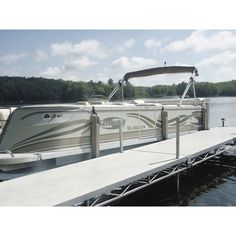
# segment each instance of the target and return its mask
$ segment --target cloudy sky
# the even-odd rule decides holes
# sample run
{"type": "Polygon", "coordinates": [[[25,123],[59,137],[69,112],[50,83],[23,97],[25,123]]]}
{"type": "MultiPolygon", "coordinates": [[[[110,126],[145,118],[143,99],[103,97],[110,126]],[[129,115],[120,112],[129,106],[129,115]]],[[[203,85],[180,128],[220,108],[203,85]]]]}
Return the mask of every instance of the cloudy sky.
{"type": "MultiPolygon", "coordinates": [[[[17,76],[42,76],[48,78],[61,78],[65,80],[84,81],[98,81],[107,82],[110,77],[117,82],[126,72],[154,67],[163,66],[165,61],[169,65],[195,65],[199,70],[199,81],[207,81],[212,82],[225,81],[236,79],[236,32],[225,30],[204,31],[176,30],[63,30],[0,30],[0,75],[17,76]]],[[[172,76],[160,76],[156,78],[135,79],[131,81],[135,85],[143,85],[150,86],[156,84],[170,84],[188,80],[188,75],[182,75],[172,76]]]]}

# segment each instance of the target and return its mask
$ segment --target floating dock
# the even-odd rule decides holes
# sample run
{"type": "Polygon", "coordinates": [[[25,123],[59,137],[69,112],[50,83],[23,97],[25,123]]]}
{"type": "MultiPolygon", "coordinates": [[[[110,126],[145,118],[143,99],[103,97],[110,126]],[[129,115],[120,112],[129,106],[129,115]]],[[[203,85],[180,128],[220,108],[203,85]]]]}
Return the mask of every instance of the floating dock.
{"type": "Polygon", "coordinates": [[[181,136],[179,142],[179,155],[176,157],[176,140],[175,138],[147,145],[119,153],[109,155],[70,165],[57,168],[3,182],[0,183],[0,206],[73,206],[86,205],[90,206],[101,205],[106,205],[116,200],[168,177],[181,172],[198,164],[222,153],[233,146],[236,136],[236,127],[222,127],[197,132],[181,136]]]}

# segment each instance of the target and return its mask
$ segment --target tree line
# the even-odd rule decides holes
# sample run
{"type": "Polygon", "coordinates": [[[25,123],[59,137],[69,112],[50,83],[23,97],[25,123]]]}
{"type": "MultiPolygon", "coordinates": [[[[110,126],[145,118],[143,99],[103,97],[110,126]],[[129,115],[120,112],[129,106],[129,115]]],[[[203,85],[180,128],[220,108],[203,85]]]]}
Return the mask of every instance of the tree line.
{"type": "MultiPolygon", "coordinates": [[[[90,81],[86,82],[65,81],[61,79],[57,80],[53,79],[48,79],[40,77],[18,77],[0,76],[0,104],[23,103],[31,103],[64,102],[74,102],[84,100],[88,100],[92,95],[99,94],[107,97],[116,85],[112,79],[108,79],[107,83],[90,81]]],[[[129,82],[124,88],[124,96],[126,99],[147,98],[154,98],[166,96],[181,96],[186,86],[186,82],[182,82],[178,84],[168,85],[156,85],[152,87],[134,86],[129,82]]],[[[214,83],[206,82],[196,82],[196,92],[198,97],[227,96],[236,96],[236,80],[231,80],[233,81],[214,83]]],[[[120,98],[119,91],[112,99],[116,100],[120,98]]],[[[188,95],[192,98],[193,93],[190,88],[188,95]]]]}

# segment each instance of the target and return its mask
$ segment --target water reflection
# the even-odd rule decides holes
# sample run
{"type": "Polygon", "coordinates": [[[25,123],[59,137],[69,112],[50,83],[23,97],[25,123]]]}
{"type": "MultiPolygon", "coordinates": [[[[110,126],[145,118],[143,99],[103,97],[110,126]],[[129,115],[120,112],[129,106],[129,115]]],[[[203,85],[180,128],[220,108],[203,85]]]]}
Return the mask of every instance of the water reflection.
{"type": "Polygon", "coordinates": [[[203,164],[185,172],[180,175],[180,193],[177,192],[176,175],[170,178],[162,181],[142,191],[138,192],[123,199],[113,204],[116,206],[229,206],[236,205],[236,170],[217,166],[203,164]]]}

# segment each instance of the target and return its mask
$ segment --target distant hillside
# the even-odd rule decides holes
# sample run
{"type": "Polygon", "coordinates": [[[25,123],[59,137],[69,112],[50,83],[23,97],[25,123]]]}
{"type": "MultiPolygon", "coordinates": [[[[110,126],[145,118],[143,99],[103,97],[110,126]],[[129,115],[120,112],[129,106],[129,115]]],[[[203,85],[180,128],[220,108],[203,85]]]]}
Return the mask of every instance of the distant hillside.
{"type": "MultiPolygon", "coordinates": [[[[91,82],[78,82],[41,78],[31,77],[27,78],[23,77],[16,77],[0,76],[0,104],[19,103],[36,103],[40,102],[44,103],[49,102],[73,102],[81,100],[87,100],[92,95],[96,94],[108,96],[116,84],[110,78],[107,83],[97,82],[89,81],[91,82]]],[[[164,96],[182,95],[187,83],[183,82],[176,85],[158,85],[151,87],[135,87],[128,83],[124,90],[125,98],[143,98],[147,97],[154,98],[164,96]]],[[[222,96],[236,96],[236,79],[231,81],[218,83],[200,82],[196,83],[197,97],[222,96]]],[[[188,96],[193,96],[192,90],[190,89],[188,96]]],[[[119,99],[119,95],[118,93],[114,99],[119,99]]]]}

